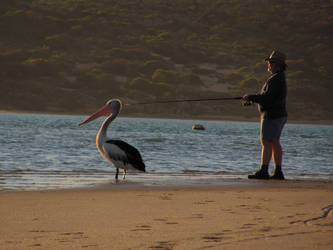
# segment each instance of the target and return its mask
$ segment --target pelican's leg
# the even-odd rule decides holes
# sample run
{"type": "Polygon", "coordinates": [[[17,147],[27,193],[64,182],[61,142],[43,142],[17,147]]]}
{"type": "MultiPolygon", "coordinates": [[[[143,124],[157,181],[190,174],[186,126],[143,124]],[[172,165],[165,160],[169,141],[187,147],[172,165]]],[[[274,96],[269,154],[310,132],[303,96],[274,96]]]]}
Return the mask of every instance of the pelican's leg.
{"type": "Polygon", "coordinates": [[[119,168],[116,168],[116,172],[115,179],[118,180],[119,168]]]}
{"type": "Polygon", "coordinates": [[[125,180],[126,174],[126,169],[124,169],[123,176],[123,180],[125,180]]]}

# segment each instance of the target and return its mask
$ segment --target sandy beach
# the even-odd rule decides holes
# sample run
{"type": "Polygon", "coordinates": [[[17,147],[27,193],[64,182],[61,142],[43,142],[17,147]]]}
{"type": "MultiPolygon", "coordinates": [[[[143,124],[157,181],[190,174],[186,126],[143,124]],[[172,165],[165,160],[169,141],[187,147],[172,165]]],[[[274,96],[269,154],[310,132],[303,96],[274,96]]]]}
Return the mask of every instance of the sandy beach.
{"type": "Polygon", "coordinates": [[[283,249],[333,249],[333,182],[319,182],[311,183],[304,181],[271,182],[257,182],[261,185],[247,186],[193,187],[144,188],[130,188],[26,192],[0,192],[0,249],[283,249]]]}

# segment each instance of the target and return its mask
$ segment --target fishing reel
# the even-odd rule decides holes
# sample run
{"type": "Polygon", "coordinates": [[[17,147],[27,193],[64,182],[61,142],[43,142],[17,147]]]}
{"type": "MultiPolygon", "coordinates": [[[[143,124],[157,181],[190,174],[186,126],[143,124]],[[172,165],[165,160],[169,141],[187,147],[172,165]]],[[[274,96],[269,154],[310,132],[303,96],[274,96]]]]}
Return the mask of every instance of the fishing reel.
{"type": "Polygon", "coordinates": [[[242,100],[241,103],[242,106],[247,107],[245,106],[250,106],[254,105],[254,102],[250,101],[242,100]]]}

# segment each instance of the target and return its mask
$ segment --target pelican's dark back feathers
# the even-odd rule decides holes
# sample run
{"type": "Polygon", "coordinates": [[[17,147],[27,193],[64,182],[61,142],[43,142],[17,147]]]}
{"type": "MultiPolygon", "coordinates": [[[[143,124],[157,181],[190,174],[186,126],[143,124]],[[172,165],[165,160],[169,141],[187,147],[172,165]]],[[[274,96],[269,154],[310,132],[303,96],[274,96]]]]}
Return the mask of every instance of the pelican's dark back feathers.
{"type": "MultiPolygon", "coordinates": [[[[143,161],[140,153],[136,148],[129,144],[121,140],[115,140],[112,139],[105,141],[105,143],[109,143],[114,145],[118,147],[126,154],[126,160],[125,158],[113,159],[116,160],[120,160],[124,162],[124,164],[130,164],[137,169],[145,172],[145,165],[143,161]]],[[[109,153],[109,157],[113,158],[115,157],[110,154],[109,153]]]]}

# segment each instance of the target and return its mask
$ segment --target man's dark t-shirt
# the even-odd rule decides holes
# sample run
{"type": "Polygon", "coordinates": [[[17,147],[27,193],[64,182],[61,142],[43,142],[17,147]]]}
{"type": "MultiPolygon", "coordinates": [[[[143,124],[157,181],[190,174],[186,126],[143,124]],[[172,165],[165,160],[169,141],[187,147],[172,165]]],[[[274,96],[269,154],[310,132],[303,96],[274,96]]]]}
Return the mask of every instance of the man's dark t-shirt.
{"type": "Polygon", "coordinates": [[[279,119],[277,118],[287,117],[286,104],[287,88],[286,83],[285,76],[284,72],[277,72],[270,77],[265,83],[262,88],[259,94],[253,95],[249,95],[248,100],[259,104],[259,110],[264,119],[279,119]]]}

